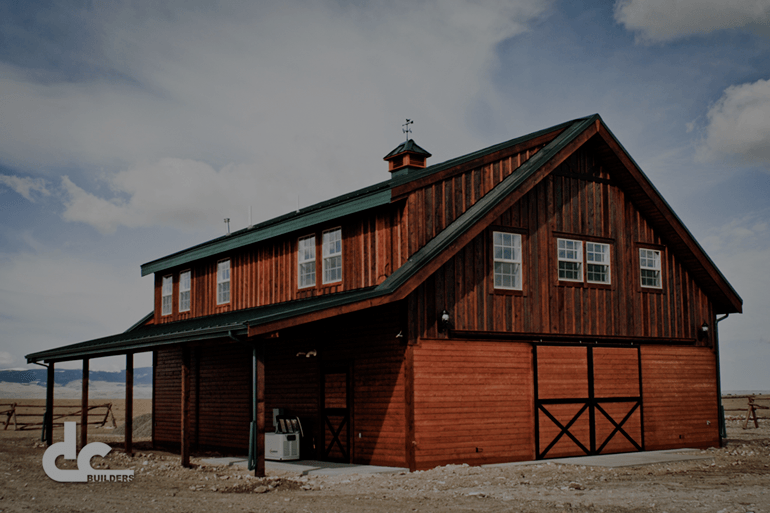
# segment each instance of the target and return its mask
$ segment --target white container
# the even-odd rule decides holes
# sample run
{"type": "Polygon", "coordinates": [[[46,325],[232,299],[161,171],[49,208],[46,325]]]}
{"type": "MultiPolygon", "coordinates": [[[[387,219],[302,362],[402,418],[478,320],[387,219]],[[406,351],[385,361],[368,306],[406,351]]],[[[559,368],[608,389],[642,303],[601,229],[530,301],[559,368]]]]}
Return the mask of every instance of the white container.
{"type": "Polygon", "coordinates": [[[299,451],[300,433],[265,433],[265,459],[274,461],[297,460],[300,458],[299,451]]]}

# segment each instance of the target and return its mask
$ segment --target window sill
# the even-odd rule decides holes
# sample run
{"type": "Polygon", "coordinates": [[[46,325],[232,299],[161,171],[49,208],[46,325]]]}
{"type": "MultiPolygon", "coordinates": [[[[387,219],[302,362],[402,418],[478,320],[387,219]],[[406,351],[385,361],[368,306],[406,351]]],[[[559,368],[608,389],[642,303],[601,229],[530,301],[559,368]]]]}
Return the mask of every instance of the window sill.
{"type": "Polygon", "coordinates": [[[645,293],[658,294],[662,294],[664,293],[663,288],[643,287],[640,286],[640,292],[645,293]]]}
{"type": "Polygon", "coordinates": [[[569,287],[591,289],[595,289],[612,290],[612,284],[608,284],[587,282],[578,282],[559,280],[556,285],[558,287],[569,287]]]}
{"type": "Polygon", "coordinates": [[[511,289],[503,289],[493,288],[490,293],[494,295],[511,296],[516,296],[525,297],[526,295],[523,290],[511,289]]]}

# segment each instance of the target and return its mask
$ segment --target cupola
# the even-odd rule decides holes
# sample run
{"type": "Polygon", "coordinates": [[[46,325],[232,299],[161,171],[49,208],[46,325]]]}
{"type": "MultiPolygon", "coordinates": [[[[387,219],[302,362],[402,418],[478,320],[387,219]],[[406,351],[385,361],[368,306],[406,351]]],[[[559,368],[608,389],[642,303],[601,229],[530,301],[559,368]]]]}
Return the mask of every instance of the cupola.
{"type": "Polygon", "coordinates": [[[389,170],[392,174],[392,178],[406,175],[412,170],[422,169],[426,167],[426,159],[432,155],[415,143],[411,138],[401,144],[383,158],[389,163],[389,170]]]}

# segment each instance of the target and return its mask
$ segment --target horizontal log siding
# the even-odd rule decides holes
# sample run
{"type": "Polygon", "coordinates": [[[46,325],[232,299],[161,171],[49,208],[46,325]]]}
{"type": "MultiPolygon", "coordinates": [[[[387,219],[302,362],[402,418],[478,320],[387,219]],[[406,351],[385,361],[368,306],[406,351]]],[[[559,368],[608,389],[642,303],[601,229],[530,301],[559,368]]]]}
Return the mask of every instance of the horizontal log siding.
{"type": "Polygon", "coordinates": [[[155,400],[153,421],[155,425],[154,432],[155,436],[154,443],[179,443],[180,439],[181,417],[181,377],[182,355],[180,346],[157,350],[157,364],[153,369],[154,376],[153,383],[155,400]]]}
{"type": "MultiPolygon", "coordinates": [[[[225,341],[215,345],[191,348],[190,379],[190,424],[193,446],[247,449],[250,417],[251,383],[251,349],[225,341]]],[[[181,347],[176,347],[158,350],[158,360],[155,369],[155,442],[178,444],[180,440],[181,416],[181,372],[182,358],[181,347]]]]}
{"type": "Polygon", "coordinates": [[[155,274],[155,319],[157,323],[164,323],[277,303],[308,297],[372,286],[381,283],[406,260],[406,248],[401,232],[402,203],[342,219],[337,223],[276,238],[211,259],[155,274]],[[343,278],[341,283],[322,285],[320,240],[325,229],[342,227],[343,278]],[[318,244],[316,282],[318,286],[299,290],[297,283],[297,238],[315,233],[318,244]],[[227,258],[231,259],[231,301],[217,306],[217,261],[227,258]],[[178,304],[179,284],[179,271],[192,270],[191,311],[180,313],[178,304]],[[173,314],[161,316],[161,290],[162,276],[173,275],[174,284],[173,301],[173,314]]]}
{"type": "Polygon", "coordinates": [[[353,380],[352,400],[353,406],[351,447],[354,463],[393,466],[405,466],[404,383],[404,364],[405,344],[395,336],[405,328],[402,324],[402,304],[398,303],[321,321],[283,331],[275,343],[268,345],[266,360],[266,426],[272,426],[272,408],[284,408],[293,414],[312,419],[313,426],[305,430],[313,434],[317,425],[320,391],[320,365],[351,364],[353,380]],[[313,349],[319,353],[315,358],[295,357],[298,352],[306,352],[313,349]]]}
{"type": "Polygon", "coordinates": [[[641,353],[642,361],[645,449],[657,450],[686,447],[701,448],[719,446],[719,430],[715,355],[709,348],[689,347],[644,346],[641,353]]]}
{"type": "Polygon", "coordinates": [[[249,426],[251,418],[252,358],[252,349],[244,345],[224,342],[219,344],[196,348],[195,355],[193,387],[201,400],[193,402],[196,421],[193,425],[196,443],[200,446],[207,447],[211,446],[247,450],[249,442],[249,426]]]}
{"type": "MultiPolygon", "coordinates": [[[[438,312],[446,308],[452,317],[452,328],[462,330],[672,338],[696,338],[698,329],[704,321],[712,325],[713,311],[711,304],[676,256],[665,249],[663,241],[618,187],[602,182],[611,178],[587,149],[582,148],[494,222],[492,227],[463,248],[420,287],[421,337],[438,338],[447,336],[437,329],[438,312]],[[609,239],[611,250],[611,288],[561,285],[557,278],[556,241],[560,233],[564,237],[609,239]],[[523,274],[523,295],[495,294],[492,279],[491,231],[508,227],[522,232],[523,274]],[[663,288],[660,292],[640,289],[639,243],[663,246],[663,288]]],[[[418,244],[424,241],[419,235],[410,233],[418,244]]]]}
{"type": "Polygon", "coordinates": [[[511,344],[452,341],[423,341],[414,348],[414,410],[416,442],[415,455],[417,469],[425,469],[449,463],[479,464],[534,459],[534,440],[532,362],[532,352],[530,344],[511,344]]]}

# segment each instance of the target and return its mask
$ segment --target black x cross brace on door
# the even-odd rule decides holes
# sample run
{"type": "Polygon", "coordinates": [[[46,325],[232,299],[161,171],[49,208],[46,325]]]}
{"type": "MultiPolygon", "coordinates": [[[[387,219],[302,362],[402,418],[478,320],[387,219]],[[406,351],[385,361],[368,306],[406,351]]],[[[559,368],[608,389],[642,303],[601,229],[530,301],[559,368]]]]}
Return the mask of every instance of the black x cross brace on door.
{"type": "Polygon", "coordinates": [[[537,345],[533,348],[535,375],[535,397],[536,459],[559,457],[639,451],[644,450],[642,394],[640,352],[638,347],[577,346],[573,347],[537,345]]]}

